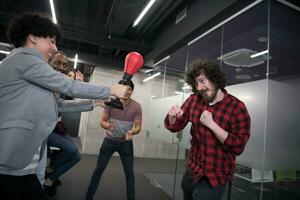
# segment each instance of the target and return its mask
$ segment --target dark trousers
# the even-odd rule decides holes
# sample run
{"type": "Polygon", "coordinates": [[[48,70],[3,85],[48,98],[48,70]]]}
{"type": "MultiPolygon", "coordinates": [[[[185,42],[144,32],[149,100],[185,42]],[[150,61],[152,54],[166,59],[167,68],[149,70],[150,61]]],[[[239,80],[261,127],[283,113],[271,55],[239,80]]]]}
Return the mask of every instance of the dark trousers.
{"type": "Polygon", "coordinates": [[[0,178],[0,197],[1,199],[10,200],[49,200],[49,199],[43,190],[43,189],[36,175],[34,174],[20,176],[2,175],[1,173],[0,178]]]}
{"type": "Polygon", "coordinates": [[[219,185],[215,188],[212,188],[212,187],[206,177],[201,178],[195,185],[192,182],[192,178],[189,172],[187,170],[183,176],[183,177],[181,186],[183,191],[184,196],[184,200],[221,200],[224,192],[226,188],[226,185],[219,185]]]}
{"type": "Polygon", "coordinates": [[[134,157],[133,156],[133,145],[132,141],[125,142],[121,142],[115,141],[105,138],[101,146],[96,168],[91,179],[86,196],[86,200],[90,200],[94,198],[93,197],[96,191],[99,184],[100,179],[108,163],[114,152],[118,152],[120,156],[125,174],[126,180],[126,184],[127,200],[134,200],[135,198],[135,180],[133,168],[134,157]]]}
{"type": "Polygon", "coordinates": [[[68,135],[63,136],[57,133],[53,132],[49,135],[47,145],[52,146],[60,148],[60,152],[56,155],[52,157],[51,156],[51,161],[50,165],[53,169],[54,170],[49,177],[50,180],[54,181],[56,180],[70,169],[81,160],[81,156],[77,147],[70,136],[68,135]]]}

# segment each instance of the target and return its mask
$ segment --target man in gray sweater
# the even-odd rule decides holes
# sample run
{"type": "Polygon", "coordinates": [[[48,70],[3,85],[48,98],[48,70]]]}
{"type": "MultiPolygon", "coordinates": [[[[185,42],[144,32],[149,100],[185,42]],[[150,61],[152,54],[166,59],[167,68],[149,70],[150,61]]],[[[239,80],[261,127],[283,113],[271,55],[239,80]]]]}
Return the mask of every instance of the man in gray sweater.
{"type": "Polygon", "coordinates": [[[112,95],[123,99],[127,86],[117,85],[109,87],[105,87],[72,80],[60,73],[52,69],[47,62],[50,56],[57,50],[56,41],[62,37],[58,26],[53,23],[50,18],[37,13],[27,13],[15,17],[10,23],[7,32],[8,37],[11,43],[16,47],[0,64],[0,171],[0,198],[14,200],[23,199],[40,200],[47,199],[35,174],[36,160],[41,159],[35,154],[42,155],[47,138],[54,128],[58,119],[58,110],[54,92],[80,98],[103,99],[107,98],[112,95]]]}

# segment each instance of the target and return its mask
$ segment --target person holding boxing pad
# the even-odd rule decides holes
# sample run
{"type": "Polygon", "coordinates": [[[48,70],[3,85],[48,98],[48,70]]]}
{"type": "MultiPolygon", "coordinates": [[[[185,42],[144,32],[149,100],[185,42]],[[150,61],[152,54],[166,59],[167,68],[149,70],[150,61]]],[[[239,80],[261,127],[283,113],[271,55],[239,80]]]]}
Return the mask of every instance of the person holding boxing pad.
{"type": "Polygon", "coordinates": [[[24,13],[14,17],[8,26],[7,33],[8,38],[15,48],[0,64],[0,161],[0,195],[2,199],[7,199],[16,200],[21,199],[42,200],[47,199],[42,187],[35,173],[35,169],[40,159],[40,155],[43,155],[47,137],[53,130],[58,120],[58,110],[56,101],[54,96],[54,92],[80,98],[101,99],[107,98],[111,95],[118,97],[123,98],[129,86],[118,85],[107,87],[85,83],[84,82],[72,80],[63,74],[55,71],[48,63],[49,57],[57,50],[56,41],[61,40],[61,32],[57,25],[53,23],[50,17],[42,15],[38,13],[24,13]]]}

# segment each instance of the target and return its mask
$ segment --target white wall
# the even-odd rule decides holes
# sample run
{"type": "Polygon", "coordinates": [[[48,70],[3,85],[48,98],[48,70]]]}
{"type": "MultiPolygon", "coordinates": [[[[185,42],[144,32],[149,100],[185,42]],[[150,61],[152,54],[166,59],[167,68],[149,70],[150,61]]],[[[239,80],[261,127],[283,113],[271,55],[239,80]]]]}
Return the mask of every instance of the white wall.
{"type": "MultiPolygon", "coordinates": [[[[143,84],[142,80],[147,77],[141,73],[136,73],[132,79],[135,85],[134,91],[132,97],[134,99],[140,103],[142,107],[143,117],[142,129],[140,133],[134,137],[134,153],[136,157],[166,158],[176,158],[177,145],[172,143],[172,141],[162,141],[162,140],[149,137],[148,127],[152,120],[151,115],[152,111],[150,105],[151,101],[151,91],[162,91],[162,81],[161,77],[143,84]]],[[[82,153],[91,154],[98,154],[100,146],[105,135],[105,131],[101,128],[99,123],[103,108],[95,108],[94,111],[82,113],[79,134],[82,145],[82,153]]],[[[92,76],[90,82],[108,86],[115,84],[122,78],[123,72],[118,70],[96,67],[92,76]]],[[[172,80],[170,79],[165,82],[167,90],[175,90],[177,79],[172,80]]],[[[180,157],[184,158],[184,150],[181,150],[180,157]]],[[[161,115],[165,115],[167,113],[160,113],[161,115]]]]}

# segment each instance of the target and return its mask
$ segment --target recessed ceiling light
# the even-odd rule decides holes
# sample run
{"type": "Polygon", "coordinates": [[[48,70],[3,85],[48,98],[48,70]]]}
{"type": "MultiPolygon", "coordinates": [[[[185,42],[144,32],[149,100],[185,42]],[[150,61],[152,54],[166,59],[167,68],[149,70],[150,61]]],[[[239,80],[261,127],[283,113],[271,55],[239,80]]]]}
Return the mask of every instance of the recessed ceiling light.
{"type": "Polygon", "coordinates": [[[257,40],[259,42],[267,42],[267,37],[258,37],[257,40]]]}
{"type": "Polygon", "coordinates": [[[236,68],[235,71],[239,73],[242,71],[242,68],[236,68]]]}
{"type": "Polygon", "coordinates": [[[259,56],[255,58],[251,58],[250,56],[252,56],[258,53],[259,52],[249,49],[245,48],[241,48],[227,53],[217,58],[217,59],[222,61],[227,65],[234,67],[241,68],[247,68],[254,67],[258,65],[263,64],[267,58],[267,56],[259,56]]]}
{"type": "Polygon", "coordinates": [[[251,76],[249,75],[243,74],[239,74],[241,75],[236,75],[235,78],[241,80],[250,80],[251,78],[251,76]]]}

